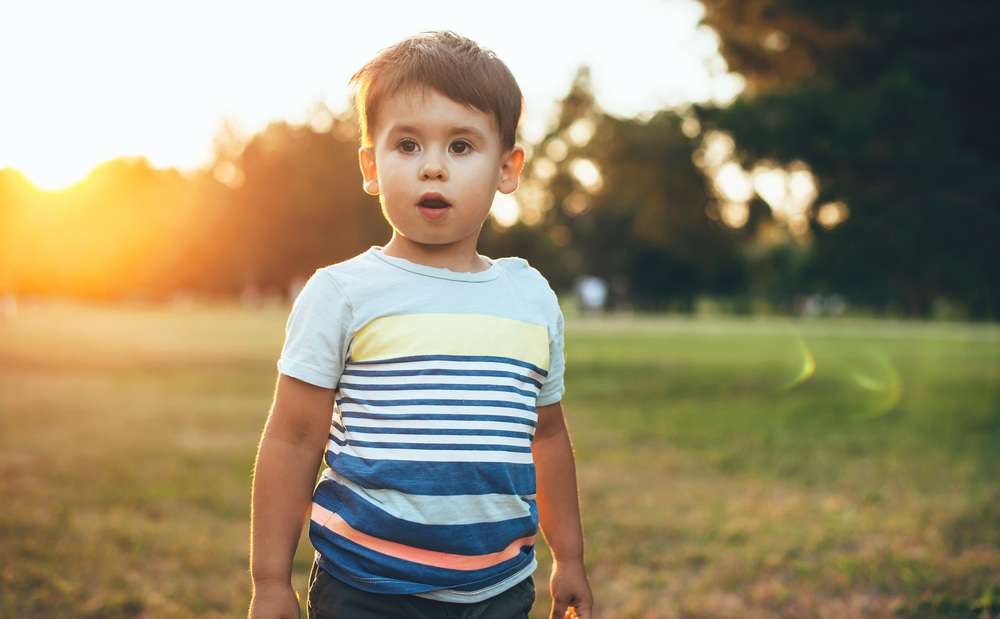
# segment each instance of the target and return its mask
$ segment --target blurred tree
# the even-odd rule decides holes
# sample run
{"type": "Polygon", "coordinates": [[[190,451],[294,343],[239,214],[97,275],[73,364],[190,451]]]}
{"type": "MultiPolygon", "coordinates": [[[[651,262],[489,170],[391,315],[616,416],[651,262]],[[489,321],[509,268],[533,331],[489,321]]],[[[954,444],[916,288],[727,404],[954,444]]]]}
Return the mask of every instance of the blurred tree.
{"type": "Polygon", "coordinates": [[[375,242],[382,243],[388,236],[388,230],[379,212],[378,202],[362,191],[357,159],[358,144],[355,124],[348,118],[337,118],[328,130],[319,133],[310,125],[295,126],[274,122],[250,141],[238,159],[243,182],[230,193],[230,201],[220,218],[228,222],[233,248],[227,255],[233,269],[239,272],[242,285],[266,289],[283,289],[295,275],[310,275],[312,268],[351,257],[375,242]]]}
{"type": "Polygon", "coordinates": [[[8,290],[20,294],[55,294],[97,299],[167,300],[177,293],[230,297],[250,288],[264,294],[285,295],[293,278],[308,276],[313,269],[349,257],[389,236],[377,202],[362,192],[357,162],[357,128],[350,115],[336,117],[317,107],[327,119],[299,127],[277,122],[246,141],[227,123],[216,138],[216,159],[210,168],[184,175],[174,169],[153,169],[144,158],[119,158],[98,165],[82,183],[62,192],[40,192],[15,170],[0,170],[0,294],[8,290]]]}
{"type": "Polygon", "coordinates": [[[177,236],[189,223],[184,206],[188,198],[186,181],[176,170],[153,170],[144,158],[121,158],[101,164],[79,185],[61,192],[40,192],[21,178],[9,183],[0,199],[13,214],[9,231],[11,242],[3,253],[4,266],[18,294],[39,294],[52,293],[103,299],[124,296],[124,290],[139,296],[148,296],[163,285],[157,281],[158,265],[174,251],[179,250],[177,236]]]}
{"type": "Polygon", "coordinates": [[[816,176],[820,190],[817,204],[842,200],[849,208],[848,220],[830,229],[813,220],[810,273],[819,289],[843,292],[857,302],[925,317],[939,296],[961,301],[973,317],[1000,317],[1000,278],[995,267],[1000,260],[1000,141],[995,118],[1000,105],[1000,73],[995,69],[1000,49],[995,33],[1000,27],[1000,13],[991,3],[965,0],[944,4],[938,2],[876,3],[849,0],[833,3],[810,0],[704,0],[706,22],[721,34],[721,51],[732,69],[747,77],[747,91],[729,109],[698,109],[703,127],[728,130],[735,138],[745,168],[762,158],[784,163],[804,159],[816,176]]]}
{"type": "Polygon", "coordinates": [[[691,160],[699,142],[682,132],[683,117],[672,111],[661,111],[647,120],[616,118],[601,111],[595,101],[586,67],[580,69],[567,96],[562,100],[558,120],[536,148],[524,175],[528,196],[521,200],[529,214],[533,213],[561,254],[557,264],[545,265],[557,285],[564,288],[579,274],[594,274],[612,281],[623,276],[638,307],[690,309],[698,292],[729,293],[743,290],[746,278],[738,248],[743,234],[706,215],[714,200],[704,173],[691,160]],[[543,192],[533,198],[537,187],[543,192]]]}

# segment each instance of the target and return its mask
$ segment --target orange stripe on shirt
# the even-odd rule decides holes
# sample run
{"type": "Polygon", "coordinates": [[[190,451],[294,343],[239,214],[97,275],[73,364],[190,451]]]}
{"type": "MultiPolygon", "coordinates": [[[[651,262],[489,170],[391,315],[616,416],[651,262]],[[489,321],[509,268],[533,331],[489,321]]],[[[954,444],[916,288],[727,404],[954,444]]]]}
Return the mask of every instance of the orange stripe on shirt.
{"type": "Polygon", "coordinates": [[[518,555],[522,546],[532,545],[535,535],[524,537],[514,541],[501,551],[482,555],[463,555],[447,553],[418,548],[386,540],[369,535],[353,528],[337,514],[328,510],[313,502],[311,517],[313,521],[347,539],[376,552],[397,558],[434,567],[459,570],[478,570],[494,566],[518,555]]]}

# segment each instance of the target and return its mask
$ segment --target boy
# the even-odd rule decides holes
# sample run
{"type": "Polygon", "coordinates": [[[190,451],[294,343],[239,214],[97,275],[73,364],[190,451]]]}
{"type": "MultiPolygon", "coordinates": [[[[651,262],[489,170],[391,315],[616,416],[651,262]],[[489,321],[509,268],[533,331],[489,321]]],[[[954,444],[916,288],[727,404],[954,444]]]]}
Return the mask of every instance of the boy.
{"type": "Polygon", "coordinates": [[[307,510],[310,539],[316,551],[309,582],[309,617],[456,617],[501,618],[526,617],[533,603],[534,539],[540,525],[554,556],[551,617],[590,617],[592,598],[583,563],[583,544],[573,457],[560,403],[563,392],[563,315],[545,278],[520,257],[492,259],[476,253],[478,238],[496,192],[514,192],[526,154],[514,141],[522,103],[520,90],[506,66],[490,52],[451,32],[431,32],[408,39],[382,51],[353,77],[362,132],[359,160],[365,192],[380,199],[382,213],[393,229],[390,241],[342,262],[317,269],[296,299],[288,320],[274,403],[260,443],[253,484],[251,528],[252,619],[297,618],[298,606],[291,580],[291,562],[307,510]],[[315,475],[323,455],[328,465],[314,489],[315,475]]]}

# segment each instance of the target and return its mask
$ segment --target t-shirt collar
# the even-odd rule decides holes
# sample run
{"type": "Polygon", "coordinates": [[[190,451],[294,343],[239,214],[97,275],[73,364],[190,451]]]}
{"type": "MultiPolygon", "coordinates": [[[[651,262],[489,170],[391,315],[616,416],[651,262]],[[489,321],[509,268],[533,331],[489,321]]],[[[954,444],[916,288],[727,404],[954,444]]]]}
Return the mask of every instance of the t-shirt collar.
{"type": "Polygon", "coordinates": [[[484,271],[474,272],[467,272],[455,271],[442,267],[437,267],[416,263],[400,257],[386,255],[383,251],[383,246],[372,245],[367,252],[386,263],[393,266],[416,274],[450,280],[472,282],[480,282],[494,280],[499,275],[499,267],[496,261],[488,257],[480,255],[484,260],[490,263],[490,267],[484,271]]]}

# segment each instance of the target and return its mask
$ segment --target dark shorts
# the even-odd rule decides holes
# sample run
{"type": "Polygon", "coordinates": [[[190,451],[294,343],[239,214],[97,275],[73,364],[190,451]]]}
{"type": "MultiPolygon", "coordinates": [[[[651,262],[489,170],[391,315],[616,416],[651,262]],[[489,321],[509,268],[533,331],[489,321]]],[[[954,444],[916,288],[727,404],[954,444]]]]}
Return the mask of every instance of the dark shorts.
{"type": "Polygon", "coordinates": [[[433,600],[411,595],[399,595],[371,593],[351,587],[318,567],[318,563],[314,560],[309,578],[307,609],[307,619],[526,619],[535,599],[534,579],[530,577],[490,599],[475,603],[456,603],[433,600]]]}

